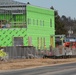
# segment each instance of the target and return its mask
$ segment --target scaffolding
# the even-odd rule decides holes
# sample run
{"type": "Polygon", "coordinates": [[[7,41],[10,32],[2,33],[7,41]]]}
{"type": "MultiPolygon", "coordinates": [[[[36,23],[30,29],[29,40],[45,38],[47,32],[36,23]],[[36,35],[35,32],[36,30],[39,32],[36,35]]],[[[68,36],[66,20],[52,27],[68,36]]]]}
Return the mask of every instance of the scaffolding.
{"type": "Polygon", "coordinates": [[[0,0],[0,28],[22,28],[26,27],[26,4],[24,3],[19,2],[12,0],[0,0]]]}

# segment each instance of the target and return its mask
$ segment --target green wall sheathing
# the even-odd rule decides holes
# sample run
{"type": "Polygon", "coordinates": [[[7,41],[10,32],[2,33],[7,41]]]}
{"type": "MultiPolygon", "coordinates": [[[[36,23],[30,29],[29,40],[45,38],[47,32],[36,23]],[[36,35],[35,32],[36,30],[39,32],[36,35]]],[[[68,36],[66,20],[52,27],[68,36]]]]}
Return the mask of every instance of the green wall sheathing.
{"type": "MultiPolygon", "coordinates": [[[[51,35],[55,35],[55,31],[54,20],[54,11],[50,9],[46,9],[42,8],[29,5],[28,5],[26,9],[27,9],[27,21],[28,21],[29,18],[31,22],[29,25],[28,22],[27,23],[27,29],[28,27],[27,34],[29,38],[29,36],[32,37],[32,45],[34,45],[37,49],[39,45],[42,50],[44,47],[44,37],[45,39],[45,44],[47,49],[49,49],[50,43],[50,37],[51,35]],[[40,25],[40,21],[44,21],[44,24],[42,25],[40,25]],[[50,18],[52,21],[52,26],[50,26],[50,18]],[[38,37],[39,39],[40,42],[38,42],[38,37]],[[37,21],[38,19],[38,23],[37,25],[37,21]]],[[[54,42],[55,44],[55,41],[54,42]]]]}
{"type": "Polygon", "coordinates": [[[0,29],[0,46],[4,46],[2,47],[7,46],[13,46],[13,38],[16,37],[23,37],[23,41],[25,42],[23,42],[25,47],[27,44],[27,32],[25,28],[18,28],[14,29],[16,28],[12,28],[10,29],[0,29]]]}

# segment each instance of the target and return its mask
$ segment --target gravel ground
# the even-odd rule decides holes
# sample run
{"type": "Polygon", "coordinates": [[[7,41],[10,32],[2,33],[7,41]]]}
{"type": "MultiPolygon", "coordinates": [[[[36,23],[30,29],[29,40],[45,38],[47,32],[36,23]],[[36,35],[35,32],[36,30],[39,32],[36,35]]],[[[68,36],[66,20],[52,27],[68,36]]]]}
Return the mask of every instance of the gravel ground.
{"type": "Polygon", "coordinates": [[[6,62],[0,61],[0,70],[6,70],[17,69],[28,68],[40,66],[44,66],[57,64],[66,63],[72,62],[76,62],[76,58],[62,59],[46,59],[40,58],[42,59],[19,59],[11,60],[6,62]]]}

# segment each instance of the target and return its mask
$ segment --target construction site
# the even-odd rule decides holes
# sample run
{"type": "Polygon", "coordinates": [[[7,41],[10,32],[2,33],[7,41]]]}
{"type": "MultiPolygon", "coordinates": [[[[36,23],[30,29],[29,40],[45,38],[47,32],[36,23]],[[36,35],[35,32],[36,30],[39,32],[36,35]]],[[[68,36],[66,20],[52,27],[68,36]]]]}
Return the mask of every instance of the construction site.
{"type": "Polygon", "coordinates": [[[4,67],[0,66],[0,70],[7,70],[7,67],[9,67],[8,69],[24,68],[28,67],[29,66],[37,66],[48,65],[53,63],[53,64],[65,62],[69,62],[73,61],[76,62],[76,43],[75,39],[71,38],[70,44],[72,42],[74,47],[73,47],[69,44],[66,43],[70,41],[65,41],[65,45],[62,44],[64,44],[64,40],[65,36],[63,35],[59,35],[55,35],[55,21],[54,16],[55,18],[54,11],[55,10],[43,8],[35,6],[29,4],[23,3],[13,0],[0,0],[0,61],[1,59],[0,63],[3,65],[9,64],[11,65],[4,67]],[[61,40],[61,44],[56,43],[56,37],[58,36],[61,40]],[[51,58],[49,59],[42,59],[44,58],[51,58]],[[23,65],[20,65],[20,63],[23,63],[23,65]],[[28,64],[24,63],[27,61],[28,64]],[[33,61],[33,63],[29,63],[32,61],[33,61]],[[37,64],[34,63],[37,62],[37,64]],[[12,65],[14,65],[14,67],[13,67],[12,65]],[[13,64],[10,63],[15,63],[13,64]],[[68,57],[68,61],[67,59],[68,57]],[[12,68],[10,67],[12,66],[12,68]],[[23,66],[24,65],[26,66],[23,66]]]}

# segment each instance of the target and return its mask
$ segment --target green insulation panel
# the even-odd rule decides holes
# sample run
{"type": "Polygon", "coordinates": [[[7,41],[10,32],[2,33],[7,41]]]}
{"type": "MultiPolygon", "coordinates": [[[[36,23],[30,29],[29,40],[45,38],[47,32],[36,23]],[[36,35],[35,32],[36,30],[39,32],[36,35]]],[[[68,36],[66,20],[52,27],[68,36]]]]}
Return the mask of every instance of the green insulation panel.
{"type": "Polygon", "coordinates": [[[27,40],[27,32],[25,28],[12,28],[10,29],[0,29],[0,46],[2,47],[9,46],[13,46],[14,44],[13,45],[14,39],[13,41],[14,37],[23,37],[23,45],[26,46],[28,41],[27,40]]]}
{"type": "Polygon", "coordinates": [[[15,21],[20,22],[25,21],[25,14],[12,14],[14,15],[10,14],[0,14],[0,20],[4,20],[11,21],[15,21]]]}
{"type": "MultiPolygon", "coordinates": [[[[52,35],[55,35],[55,30],[54,15],[54,11],[50,9],[47,9],[34,6],[29,5],[28,4],[26,8],[27,16],[27,22],[28,20],[27,24],[27,28],[28,28],[27,32],[27,36],[30,37],[31,37],[32,41],[31,41],[33,46],[35,46],[37,48],[42,49],[46,48],[49,49],[49,47],[51,44],[49,43],[51,43],[50,39],[52,35]]],[[[55,44],[55,39],[53,36],[53,44],[52,42],[54,48],[55,44]]]]}

